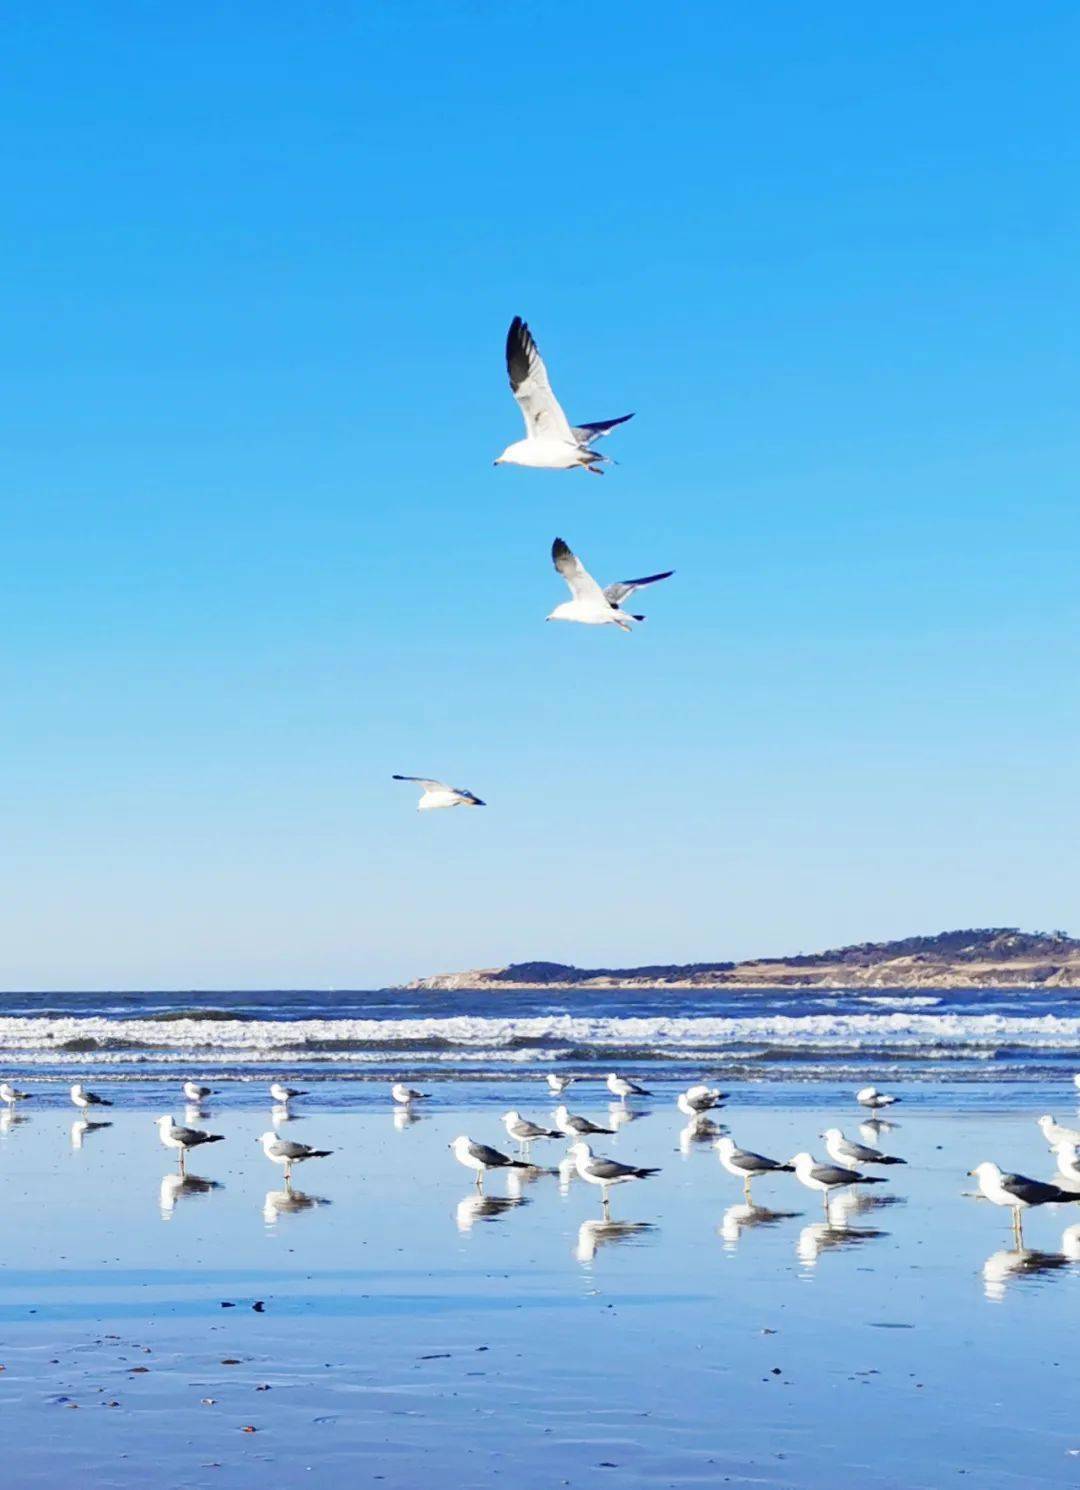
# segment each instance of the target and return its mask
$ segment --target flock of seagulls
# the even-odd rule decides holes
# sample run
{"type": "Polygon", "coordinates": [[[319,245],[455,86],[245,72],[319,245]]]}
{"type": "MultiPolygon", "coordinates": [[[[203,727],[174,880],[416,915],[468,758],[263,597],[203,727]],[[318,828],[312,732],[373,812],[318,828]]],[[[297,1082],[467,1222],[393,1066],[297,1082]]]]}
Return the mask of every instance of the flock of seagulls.
{"type": "MultiPolygon", "coordinates": [[[[526,437],[511,444],[495,460],[494,465],[512,465],[551,470],[583,469],[600,476],[610,459],[596,450],[596,443],[634,416],[630,414],[573,426],[553,393],[545,364],[527,324],[515,315],[506,339],[506,363],[510,387],[524,419],[526,437]]],[[[545,620],[595,626],[612,625],[627,633],[646,616],[626,610],[625,605],[637,591],[672,577],[673,569],[600,586],[564,540],[556,536],[552,549],[552,563],[569,588],[571,599],[556,606],[545,620]]],[[[432,778],[395,774],[393,780],[412,782],[423,788],[417,808],[422,811],[459,807],[481,807],[487,804],[473,793],[432,778]]]]}

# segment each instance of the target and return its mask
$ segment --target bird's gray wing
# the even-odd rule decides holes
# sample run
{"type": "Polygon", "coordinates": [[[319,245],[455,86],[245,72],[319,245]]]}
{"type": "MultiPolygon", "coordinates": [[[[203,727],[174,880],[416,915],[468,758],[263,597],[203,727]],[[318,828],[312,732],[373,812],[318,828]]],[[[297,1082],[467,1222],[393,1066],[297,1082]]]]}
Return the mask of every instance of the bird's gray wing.
{"type": "Polygon", "coordinates": [[[1006,1192],[1029,1205],[1037,1205],[1049,1203],[1067,1198],[1072,1199],[1076,1198],[1062,1191],[1060,1187],[1017,1174],[1004,1174],[1001,1178],[1001,1185],[1006,1192]]]}
{"type": "Polygon", "coordinates": [[[871,1163],[880,1162],[884,1156],[880,1151],[844,1138],[838,1146],[845,1156],[854,1163],[871,1163]]]}
{"type": "Polygon", "coordinates": [[[739,1166],[755,1172],[765,1172],[777,1168],[777,1162],[759,1154],[749,1151],[740,1150],[735,1151],[732,1156],[732,1160],[739,1166]]]}
{"type": "Polygon", "coordinates": [[[862,1178],[855,1170],[839,1166],[817,1165],[810,1170],[812,1178],[820,1183],[833,1186],[849,1184],[862,1178]]]}
{"type": "Polygon", "coordinates": [[[557,536],[552,545],[552,559],[554,566],[567,583],[574,600],[591,603],[603,608],[606,598],[605,593],[565,542],[557,536]]]}
{"type": "Polygon", "coordinates": [[[194,1146],[206,1141],[209,1135],[205,1131],[184,1127],[172,1127],[171,1136],[187,1146],[194,1146]]]}
{"type": "Polygon", "coordinates": [[[610,1180],[634,1174],[638,1173],[635,1167],[627,1165],[608,1159],[592,1159],[587,1166],[589,1172],[596,1178],[603,1180],[610,1180]]]}
{"type": "Polygon", "coordinates": [[[607,435],[615,428],[633,418],[635,414],[631,413],[627,415],[608,420],[594,421],[572,428],[572,435],[578,443],[584,446],[590,446],[597,440],[607,435]]]}
{"type": "Polygon", "coordinates": [[[604,596],[613,607],[618,605],[639,589],[666,579],[673,575],[675,571],[667,571],[647,576],[614,583],[604,588],[604,596]]]}
{"type": "Polygon", "coordinates": [[[287,1140],[280,1139],[272,1146],[274,1152],[281,1157],[293,1160],[305,1158],[311,1154],[312,1150],[309,1145],[287,1140]]]}
{"type": "Polygon", "coordinates": [[[391,779],[417,783],[421,785],[428,791],[440,790],[451,791],[456,790],[441,781],[409,775],[403,775],[395,773],[391,779]]]}
{"type": "Polygon", "coordinates": [[[498,1167],[505,1166],[510,1163],[508,1157],[492,1147],[480,1143],[472,1142],[469,1146],[470,1155],[480,1162],[491,1167],[498,1167]]]}
{"type": "Polygon", "coordinates": [[[546,368],[527,325],[520,317],[515,316],[509,328],[506,344],[506,362],[511,389],[523,416],[528,437],[564,441],[571,444],[577,443],[566,416],[554,395],[549,382],[546,368]]]}

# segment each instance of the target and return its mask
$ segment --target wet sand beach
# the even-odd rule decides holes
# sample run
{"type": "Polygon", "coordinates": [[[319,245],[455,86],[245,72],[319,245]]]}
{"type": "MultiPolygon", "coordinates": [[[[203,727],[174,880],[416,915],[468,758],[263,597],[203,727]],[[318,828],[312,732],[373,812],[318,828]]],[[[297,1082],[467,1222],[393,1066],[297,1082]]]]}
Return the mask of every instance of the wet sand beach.
{"type": "MultiPolygon", "coordinates": [[[[681,1144],[674,1086],[660,1086],[598,1151],[663,1172],[612,1194],[612,1225],[603,1226],[597,1191],[553,1174],[488,1177],[483,1200],[446,1146],[458,1132],[501,1143],[500,1113],[510,1104],[546,1120],[551,1105],[535,1082],[502,1090],[443,1082],[430,1106],[406,1121],[378,1087],[352,1088],[347,1106],[320,1091],[281,1132],[336,1152],[297,1170],[291,1198],[256,1142],[270,1116],[253,1089],[237,1084],[199,1121],[227,1140],[190,1157],[184,1188],[151,1122],[169,1103],[164,1089],[134,1088],[76,1148],[59,1087],[0,1134],[5,1237],[0,1282],[0,1386],[8,1483],[43,1488],[72,1475],[97,1487],[339,1483],[408,1488],[426,1482],[487,1486],[744,1484],[806,1487],[854,1479],[868,1487],[936,1487],[968,1476],[982,1487],[1075,1485],[1080,1474],[1076,1349],[1080,1319],[1080,1229],[1080,1206],[1046,1208],[1026,1218],[1024,1253],[1015,1250],[1008,1214],[974,1198],[965,1171],[984,1156],[1044,1177],[1053,1166],[1032,1118],[1049,1107],[1069,1121],[1076,1100],[1011,1091],[1007,1106],[989,1084],[958,1106],[947,1089],[924,1088],[881,1142],[910,1161],[862,1199],[836,1201],[827,1227],[820,1200],[786,1174],[757,1183],[752,1209],[709,1145],[681,1144]]],[[[848,1093],[824,1087],[734,1093],[721,1118],[742,1145],[785,1158],[802,1147],[824,1152],[817,1135],[834,1121],[856,1135],[859,1112],[848,1093]]],[[[605,1095],[592,1083],[575,1089],[574,1107],[604,1122],[612,1113],[605,1095]]],[[[566,1145],[547,1143],[533,1157],[555,1167],[566,1145]]]]}

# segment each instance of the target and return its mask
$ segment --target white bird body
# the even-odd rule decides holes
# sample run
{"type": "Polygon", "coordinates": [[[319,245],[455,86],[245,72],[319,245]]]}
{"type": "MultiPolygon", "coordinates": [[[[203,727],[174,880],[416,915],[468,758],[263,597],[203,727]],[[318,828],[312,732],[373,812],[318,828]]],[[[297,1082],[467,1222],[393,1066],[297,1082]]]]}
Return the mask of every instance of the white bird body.
{"type": "Polygon", "coordinates": [[[712,1110],[723,1100],[726,1094],[717,1089],[702,1085],[696,1085],[679,1094],[676,1100],[677,1108],[687,1116],[694,1116],[712,1110]]]}
{"type": "Polygon", "coordinates": [[[421,812],[462,806],[473,807],[482,807],[487,804],[471,792],[463,789],[456,789],[436,780],[394,773],[393,780],[412,782],[422,785],[423,789],[416,809],[421,812]]]}
{"type": "Polygon", "coordinates": [[[275,1103],[286,1107],[292,1099],[296,1097],[307,1095],[305,1090],[290,1088],[278,1082],[272,1082],[269,1087],[270,1096],[275,1103]]]}
{"type": "Polygon", "coordinates": [[[606,459],[592,448],[593,444],[632,415],[575,427],[570,423],[552,391],[545,366],[526,323],[515,315],[508,332],[506,346],[507,371],[512,391],[524,419],[526,437],[507,446],[493,464],[512,464],[531,468],[560,470],[581,467],[600,475],[606,459]]]}
{"type": "Polygon", "coordinates": [[[286,1183],[291,1178],[292,1165],[313,1159],[331,1156],[332,1151],[319,1150],[308,1145],[283,1139],[273,1130],[267,1130],[259,1139],[266,1158],[284,1168],[286,1183]]]}
{"type": "Polygon", "coordinates": [[[550,1092],[554,1095],[561,1096],[576,1079],[570,1075],[560,1075],[553,1073],[547,1073],[545,1079],[550,1092]]]}
{"type": "Polygon", "coordinates": [[[738,1148],[730,1136],[724,1135],[717,1140],[715,1148],[722,1165],[732,1175],[742,1180],[748,1196],[751,1182],[760,1175],[782,1172],[791,1173],[793,1167],[791,1163],[786,1164],[751,1151],[745,1151],[738,1148]]]}
{"type": "Polygon", "coordinates": [[[1052,1149],[1066,1143],[1075,1144],[1080,1144],[1080,1130],[1072,1129],[1058,1123],[1052,1116],[1047,1114],[1037,1118],[1038,1125],[1047,1143],[1052,1149]]]}
{"type": "Polygon", "coordinates": [[[530,1165],[522,1161],[516,1160],[487,1145],[476,1142],[465,1135],[460,1135],[451,1142],[449,1146],[458,1162],[475,1173],[478,1188],[482,1187],[484,1176],[489,1169],[530,1169],[530,1165]]]}
{"type": "Polygon", "coordinates": [[[589,1119],[582,1116],[570,1113],[564,1104],[557,1107],[554,1114],[556,1127],[565,1135],[572,1138],[579,1138],[589,1134],[604,1134],[610,1137],[613,1130],[604,1128],[592,1123],[589,1119]]]}
{"type": "Polygon", "coordinates": [[[70,1095],[72,1103],[81,1109],[97,1106],[109,1106],[113,1105],[111,1101],[86,1090],[81,1083],[75,1083],[70,1089],[70,1095]]]}
{"type": "Polygon", "coordinates": [[[208,1087],[189,1080],[183,1083],[182,1091],[188,1102],[195,1106],[199,1106],[203,1099],[212,1095],[212,1089],[208,1087]]]}
{"type": "Polygon", "coordinates": [[[831,1128],[824,1131],[820,1136],[825,1140],[827,1152],[837,1165],[850,1166],[861,1164],[895,1165],[904,1163],[904,1160],[886,1154],[876,1147],[857,1143],[846,1138],[840,1128],[831,1128]]]}
{"type": "Polygon", "coordinates": [[[578,1177],[586,1182],[601,1187],[604,1206],[606,1210],[609,1190],[612,1186],[648,1178],[660,1171],[655,1168],[645,1168],[623,1164],[616,1161],[595,1156],[587,1142],[578,1141],[570,1146],[567,1154],[573,1158],[578,1177]]]}
{"type": "Polygon", "coordinates": [[[809,1152],[801,1152],[793,1157],[790,1162],[794,1169],[796,1176],[803,1185],[822,1194],[827,1210],[829,1197],[834,1190],[842,1189],[854,1184],[872,1184],[885,1182],[882,1177],[865,1175],[846,1166],[819,1164],[809,1152]]]}
{"type": "Polygon", "coordinates": [[[212,1134],[201,1130],[178,1126],[170,1115],[164,1115],[155,1120],[161,1142],[164,1146],[179,1152],[182,1169],[188,1149],[223,1141],[223,1135],[212,1134]]]}
{"type": "Polygon", "coordinates": [[[394,1101],[399,1104],[408,1105],[414,1101],[426,1099],[429,1094],[417,1090],[399,1082],[394,1084],[391,1089],[391,1094],[394,1101]]]}
{"type": "Polygon", "coordinates": [[[893,1105],[900,1100],[898,1097],[882,1093],[872,1086],[868,1086],[859,1090],[856,1094],[856,1099],[860,1104],[869,1108],[878,1109],[893,1105]]]}
{"type": "Polygon", "coordinates": [[[1065,1179],[1073,1184],[1080,1184],[1080,1149],[1076,1143],[1066,1142],[1056,1146],[1054,1151],[1057,1164],[1058,1173],[1065,1179]]]}
{"type": "Polygon", "coordinates": [[[647,1089],[629,1079],[612,1072],[606,1079],[607,1089],[616,1097],[623,1101],[632,1096],[647,1096],[652,1094],[647,1089]]]}
{"type": "Polygon", "coordinates": [[[555,568],[565,581],[573,599],[558,606],[546,617],[547,621],[567,621],[590,625],[616,624],[624,631],[631,631],[633,622],[642,622],[646,617],[625,611],[621,604],[639,589],[670,577],[674,570],[610,584],[603,590],[565,542],[557,536],[552,547],[552,560],[555,568]]]}
{"type": "Polygon", "coordinates": [[[561,1137],[560,1133],[543,1127],[523,1117],[517,1110],[511,1109],[501,1116],[508,1135],[526,1147],[535,1139],[553,1139],[561,1137]]]}
{"type": "Polygon", "coordinates": [[[7,1082],[2,1082],[0,1086],[0,1101],[13,1107],[17,1102],[30,1099],[31,1093],[17,1089],[7,1082]]]}
{"type": "Polygon", "coordinates": [[[991,1161],[983,1161],[968,1173],[978,1180],[981,1193],[995,1205],[1012,1208],[1017,1221],[1021,1211],[1039,1205],[1080,1200],[1080,1196],[1062,1190],[1059,1186],[1016,1174],[1003,1172],[997,1164],[991,1161]]]}

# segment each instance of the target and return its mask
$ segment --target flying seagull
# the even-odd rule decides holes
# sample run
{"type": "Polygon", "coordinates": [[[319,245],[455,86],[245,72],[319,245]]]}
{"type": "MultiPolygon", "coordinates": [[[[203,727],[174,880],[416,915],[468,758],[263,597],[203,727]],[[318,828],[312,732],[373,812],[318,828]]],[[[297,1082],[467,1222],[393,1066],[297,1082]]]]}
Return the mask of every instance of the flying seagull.
{"type": "Polygon", "coordinates": [[[857,1102],[866,1107],[873,1109],[879,1109],[890,1106],[901,1100],[895,1096],[878,1092],[874,1086],[868,1086],[859,1090],[855,1095],[857,1102]]]}
{"type": "Polygon", "coordinates": [[[308,1145],[282,1139],[272,1130],[268,1130],[258,1140],[262,1145],[264,1153],[269,1160],[283,1166],[286,1186],[290,1184],[292,1167],[296,1163],[329,1156],[333,1151],[318,1150],[308,1145]]]}
{"type": "Polygon", "coordinates": [[[549,621],[566,621],[589,625],[615,624],[626,632],[632,631],[632,622],[644,622],[645,616],[624,611],[622,605],[636,590],[670,577],[675,571],[668,571],[614,583],[602,589],[563,540],[557,537],[552,546],[552,562],[566,582],[573,598],[559,605],[545,619],[549,621]]]}
{"type": "Polygon", "coordinates": [[[856,1184],[878,1184],[887,1182],[884,1177],[866,1175],[845,1166],[818,1164],[808,1152],[800,1152],[790,1162],[799,1180],[804,1186],[822,1193],[827,1216],[829,1209],[829,1199],[832,1191],[856,1184]]]}
{"type": "Polygon", "coordinates": [[[607,458],[592,449],[594,443],[633,415],[572,427],[552,391],[545,366],[527,324],[515,315],[507,333],[506,358],[510,385],[525,422],[526,438],[508,446],[493,464],[508,464],[547,469],[568,469],[582,467],[600,475],[607,458]]]}
{"type": "Polygon", "coordinates": [[[573,1157],[577,1173],[582,1180],[601,1187],[603,1208],[606,1215],[609,1202],[609,1191],[611,1186],[647,1178],[659,1172],[659,1168],[645,1168],[623,1164],[612,1160],[594,1156],[588,1143],[580,1140],[571,1145],[568,1154],[573,1157]]]}
{"type": "Polygon", "coordinates": [[[754,1152],[741,1150],[729,1136],[721,1136],[715,1145],[720,1161],[728,1172],[741,1179],[747,1199],[751,1199],[750,1188],[753,1179],[766,1173],[793,1172],[793,1164],[780,1162],[754,1152]]]}
{"type": "Polygon", "coordinates": [[[461,806],[480,807],[487,805],[470,791],[453,788],[439,781],[413,776],[394,774],[393,780],[415,782],[424,788],[418,803],[418,811],[424,811],[461,806]]]}
{"type": "Polygon", "coordinates": [[[1022,1244],[1022,1210],[1050,1203],[1080,1202],[1080,1194],[1065,1190],[1058,1186],[1017,1174],[1005,1173],[993,1161],[983,1161],[968,1173],[978,1180],[982,1195],[995,1205],[1012,1207],[1014,1232],[1022,1244]]]}
{"type": "Polygon", "coordinates": [[[906,1164],[906,1160],[886,1154],[879,1149],[847,1139],[839,1128],[834,1127],[824,1131],[820,1136],[825,1140],[828,1154],[839,1165],[873,1164],[882,1165],[906,1164]]]}
{"type": "Polygon", "coordinates": [[[200,1130],[176,1125],[172,1117],[167,1115],[155,1119],[161,1141],[165,1146],[178,1151],[181,1175],[185,1172],[186,1152],[191,1148],[223,1141],[224,1135],[213,1134],[200,1130]]]}
{"type": "Polygon", "coordinates": [[[80,1083],[75,1083],[70,1090],[70,1097],[74,1105],[81,1109],[97,1106],[113,1106],[111,1100],[99,1096],[86,1090],[80,1083]]]}
{"type": "Polygon", "coordinates": [[[531,1165],[525,1162],[513,1159],[490,1146],[473,1141],[464,1134],[454,1139],[449,1146],[459,1163],[475,1171],[477,1188],[482,1189],[484,1176],[488,1169],[531,1169],[531,1165]]]}

